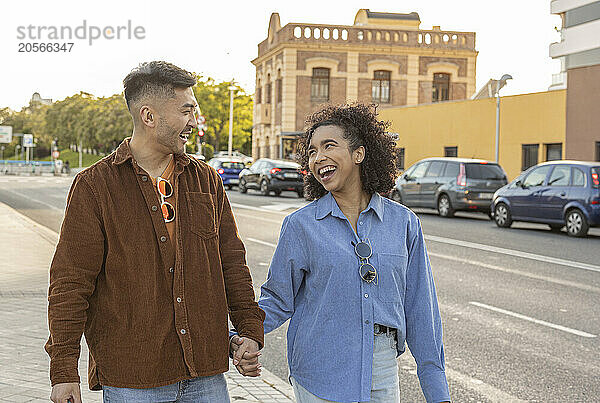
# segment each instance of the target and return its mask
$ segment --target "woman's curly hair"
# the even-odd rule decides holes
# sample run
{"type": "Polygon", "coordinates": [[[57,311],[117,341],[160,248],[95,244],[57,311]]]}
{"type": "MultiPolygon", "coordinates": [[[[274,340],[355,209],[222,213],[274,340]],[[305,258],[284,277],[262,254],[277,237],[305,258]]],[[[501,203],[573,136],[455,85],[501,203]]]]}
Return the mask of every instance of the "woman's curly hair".
{"type": "Polygon", "coordinates": [[[352,152],[362,145],[365,149],[365,157],[360,166],[360,175],[363,189],[367,194],[380,193],[385,193],[392,189],[396,175],[396,168],[395,139],[386,131],[391,123],[377,120],[376,105],[367,105],[358,103],[339,105],[329,105],[309,116],[306,121],[308,129],[300,136],[297,151],[297,159],[303,171],[308,173],[304,176],[304,194],[308,200],[315,200],[325,195],[327,191],[310,172],[308,150],[312,136],[317,128],[323,126],[337,126],[341,128],[352,152]]]}

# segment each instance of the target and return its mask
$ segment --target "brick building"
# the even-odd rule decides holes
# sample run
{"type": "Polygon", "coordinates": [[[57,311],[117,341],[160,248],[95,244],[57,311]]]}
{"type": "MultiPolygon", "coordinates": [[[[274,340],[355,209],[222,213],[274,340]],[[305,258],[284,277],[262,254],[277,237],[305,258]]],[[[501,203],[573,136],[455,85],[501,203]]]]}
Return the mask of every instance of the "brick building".
{"type": "Polygon", "coordinates": [[[420,19],[418,13],[402,14],[374,12],[362,8],[356,15],[353,25],[329,25],[305,23],[290,23],[281,28],[278,12],[271,15],[267,38],[258,45],[258,57],[252,61],[256,68],[256,87],[254,107],[253,158],[293,158],[297,135],[303,131],[305,117],[325,103],[341,103],[355,101],[378,104],[383,107],[423,104],[442,101],[468,99],[475,91],[475,72],[477,52],[475,48],[475,32],[442,31],[438,25],[431,30],[420,30],[420,19]]]}

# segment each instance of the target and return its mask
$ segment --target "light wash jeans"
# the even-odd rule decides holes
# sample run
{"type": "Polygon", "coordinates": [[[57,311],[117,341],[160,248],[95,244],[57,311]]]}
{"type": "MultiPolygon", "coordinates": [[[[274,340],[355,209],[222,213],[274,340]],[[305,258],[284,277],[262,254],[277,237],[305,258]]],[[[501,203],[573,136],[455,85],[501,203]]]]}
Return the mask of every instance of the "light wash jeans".
{"type": "MultiPolygon", "coordinates": [[[[398,373],[398,365],[396,359],[396,340],[393,334],[389,335],[385,334],[375,335],[374,346],[372,374],[371,403],[400,403],[400,395],[398,373]]],[[[314,395],[297,382],[293,377],[290,377],[297,403],[319,403],[330,402],[314,395]]]]}
{"type": "Polygon", "coordinates": [[[103,386],[103,403],[151,403],[166,402],[171,403],[175,402],[180,403],[230,403],[226,380],[223,374],[219,374],[213,376],[193,378],[165,386],[145,389],[122,388],[103,386]]]}

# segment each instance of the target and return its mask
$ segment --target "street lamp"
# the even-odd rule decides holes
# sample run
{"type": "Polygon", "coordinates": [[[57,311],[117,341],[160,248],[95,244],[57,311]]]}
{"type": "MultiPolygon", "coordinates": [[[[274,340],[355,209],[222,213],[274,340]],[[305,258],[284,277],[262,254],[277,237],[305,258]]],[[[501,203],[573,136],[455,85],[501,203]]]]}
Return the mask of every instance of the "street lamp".
{"type": "Polygon", "coordinates": [[[233,91],[237,88],[231,84],[228,88],[230,92],[230,104],[229,125],[229,132],[228,151],[228,155],[232,157],[232,149],[233,117],[233,91]]]}
{"type": "Polygon", "coordinates": [[[514,78],[508,74],[504,74],[496,83],[496,89],[495,93],[496,97],[496,126],[495,149],[495,160],[497,164],[499,161],[499,132],[500,102],[499,90],[506,84],[507,80],[514,78]]]}

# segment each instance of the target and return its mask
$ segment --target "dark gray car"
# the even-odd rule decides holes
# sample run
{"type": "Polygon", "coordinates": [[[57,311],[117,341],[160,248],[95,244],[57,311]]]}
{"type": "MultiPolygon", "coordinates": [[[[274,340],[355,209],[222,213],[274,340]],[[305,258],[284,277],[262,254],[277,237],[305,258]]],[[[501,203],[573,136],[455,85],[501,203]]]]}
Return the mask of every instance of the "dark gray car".
{"type": "Polygon", "coordinates": [[[474,159],[452,158],[443,158],[439,157],[421,160],[410,167],[396,180],[396,184],[391,194],[391,198],[409,207],[436,208],[441,216],[452,217],[456,211],[479,211],[490,215],[491,203],[494,192],[507,183],[507,178],[503,169],[497,164],[489,161],[474,159]]]}

